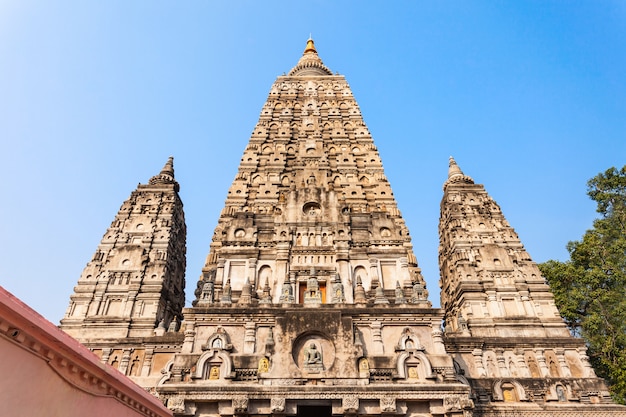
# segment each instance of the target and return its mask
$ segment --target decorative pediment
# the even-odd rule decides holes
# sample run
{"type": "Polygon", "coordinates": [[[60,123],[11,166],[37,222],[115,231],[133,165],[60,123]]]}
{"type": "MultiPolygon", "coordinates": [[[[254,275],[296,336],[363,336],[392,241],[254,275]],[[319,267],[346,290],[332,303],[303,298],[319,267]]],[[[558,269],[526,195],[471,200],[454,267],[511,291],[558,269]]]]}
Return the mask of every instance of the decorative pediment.
{"type": "Polygon", "coordinates": [[[396,352],[403,351],[425,351],[425,348],[420,344],[419,340],[413,331],[413,330],[407,327],[403,331],[398,343],[395,348],[396,352]]]}
{"type": "Polygon", "coordinates": [[[227,332],[219,325],[215,332],[208,338],[207,343],[201,346],[202,351],[211,350],[217,350],[232,351],[233,347],[230,341],[230,338],[227,332]]]}

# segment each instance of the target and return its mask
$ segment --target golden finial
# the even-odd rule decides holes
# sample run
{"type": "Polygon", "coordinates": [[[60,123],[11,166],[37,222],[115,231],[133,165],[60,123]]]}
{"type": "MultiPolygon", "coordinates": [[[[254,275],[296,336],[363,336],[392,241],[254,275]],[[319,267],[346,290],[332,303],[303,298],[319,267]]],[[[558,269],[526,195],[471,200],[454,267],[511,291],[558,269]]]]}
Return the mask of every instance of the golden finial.
{"type": "Polygon", "coordinates": [[[315,48],[313,38],[312,40],[311,35],[307,41],[307,43],[304,52],[304,54],[310,53],[314,53],[317,54],[317,52],[315,48]]]}

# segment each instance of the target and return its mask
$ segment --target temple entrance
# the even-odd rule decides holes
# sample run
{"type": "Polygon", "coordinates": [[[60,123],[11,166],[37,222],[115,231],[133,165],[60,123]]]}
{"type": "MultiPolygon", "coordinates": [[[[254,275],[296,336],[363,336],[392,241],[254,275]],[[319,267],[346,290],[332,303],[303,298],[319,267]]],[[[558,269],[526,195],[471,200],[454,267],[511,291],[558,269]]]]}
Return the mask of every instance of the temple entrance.
{"type": "Polygon", "coordinates": [[[329,406],[317,405],[297,405],[297,417],[331,417],[332,413],[332,406],[328,405],[329,406]]]}

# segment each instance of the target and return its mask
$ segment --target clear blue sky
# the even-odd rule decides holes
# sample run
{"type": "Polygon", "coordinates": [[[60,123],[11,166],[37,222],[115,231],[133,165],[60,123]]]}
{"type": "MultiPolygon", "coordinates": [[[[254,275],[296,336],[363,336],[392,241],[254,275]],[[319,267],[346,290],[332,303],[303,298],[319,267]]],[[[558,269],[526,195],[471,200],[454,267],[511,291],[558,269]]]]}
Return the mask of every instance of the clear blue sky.
{"type": "Polygon", "coordinates": [[[439,204],[449,156],[453,155],[465,173],[484,185],[515,228],[535,262],[567,258],[566,243],[579,238],[594,220],[596,206],[585,196],[586,180],[607,168],[626,164],[626,1],[406,1],[402,2],[328,1],[100,1],[53,1],[1,0],[0,5],[0,137],[3,153],[0,214],[0,284],[55,323],[63,316],[75,283],[123,201],[140,182],[145,183],[173,154],[188,226],[187,298],[190,303],[226,193],[274,79],[296,64],[311,32],[324,64],[347,77],[378,147],[389,180],[412,235],[415,252],[427,282],[432,304],[439,305],[437,254],[439,204]]]}

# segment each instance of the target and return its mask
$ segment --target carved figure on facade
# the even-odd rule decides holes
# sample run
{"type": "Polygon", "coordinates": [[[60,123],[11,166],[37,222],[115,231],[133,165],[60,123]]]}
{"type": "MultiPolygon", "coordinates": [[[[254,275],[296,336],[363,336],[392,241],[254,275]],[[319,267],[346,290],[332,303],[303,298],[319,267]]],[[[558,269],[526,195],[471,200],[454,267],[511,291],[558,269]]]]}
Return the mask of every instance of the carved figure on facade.
{"type": "Polygon", "coordinates": [[[492,396],[494,401],[514,402],[521,401],[528,401],[528,398],[526,394],[524,389],[520,383],[515,380],[511,379],[507,379],[505,380],[496,380],[493,385],[492,390],[492,396]]]}
{"type": "Polygon", "coordinates": [[[360,358],[358,361],[358,365],[359,377],[364,378],[369,378],[370,376],[370,371],[369,362],[367,358],[360,358]]]}
{"type": "Polygon", "coordinates": [[[400,285],[399,281],[396,281],[395,294],[395,299],[394,304],[397,305],[402,305],[407,303],[407,301],[402,288],[400,285]]]}
{"type": "Polygon", "coordinates": [[[280,303],[292,303],[296,300],[293,294],[293,288],[288,278],[286,277],[285,281],[283,283],[281,291],[281,295],[279,299],[280,303]]]}
{"type": "Polygon", "coordinates": [[[321,293],[319,289],[319,284],[316,276],[314,276],[315,271],[312,268],[311,275],[307,281],[307,287],[304,293],[304,305],[310,305],[321,304],[322,298],[321,293]]]}
{"type": "Polygon", "coordinates": [[[259,360],[257,372],[259,373],[257,374],[265,373],[269,372],[269,366],[270,364],[269,359],[264,357],[259,360]]]}
{"type": "Polygon", "coordinates": [[[322,363],[322,351],[318,350],[316,344],[312,342],[309,347],[305,349],[305,365],[318,365],[322,363]]]}
{"type": "Polygon", "coordinates": [[[344,288],[342,283],[339,277],[339,275],[335,275],[335,278],[333,284],[333,290],[332,303],[339,304],[339,303],[343,303],[346,301],[344,292],[344,288]]]}

